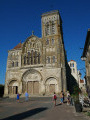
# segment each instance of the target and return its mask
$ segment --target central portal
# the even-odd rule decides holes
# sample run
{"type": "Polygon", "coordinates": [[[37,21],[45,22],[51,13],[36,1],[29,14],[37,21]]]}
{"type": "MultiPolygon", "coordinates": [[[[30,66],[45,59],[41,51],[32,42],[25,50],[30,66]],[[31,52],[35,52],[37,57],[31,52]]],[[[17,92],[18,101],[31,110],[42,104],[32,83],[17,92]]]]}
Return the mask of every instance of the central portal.
{"type": "Polygon", "coordinates": [[[39,82],[37,81],[29,81],[27,85],[27,89],[28,93],[33,94],[39,94],[39,82]]]}
{"type": "Polygon", "coordinates": [[[33,69],[29,69],[31,70],[26,71],[23,76],[23,82],[22,80],[23,84],[23,88],[22,86],[23,90],[23,92],[24,94],[26,90],[29,94],[36,95],[40,93],[40,86],[41,76],[39,72],[33,69]]]}
{"type": "Polygon", "coordinates": [[[55,91],[55,84],[50,84],[50,86],[49,90],[52,95],[55,91]]]}

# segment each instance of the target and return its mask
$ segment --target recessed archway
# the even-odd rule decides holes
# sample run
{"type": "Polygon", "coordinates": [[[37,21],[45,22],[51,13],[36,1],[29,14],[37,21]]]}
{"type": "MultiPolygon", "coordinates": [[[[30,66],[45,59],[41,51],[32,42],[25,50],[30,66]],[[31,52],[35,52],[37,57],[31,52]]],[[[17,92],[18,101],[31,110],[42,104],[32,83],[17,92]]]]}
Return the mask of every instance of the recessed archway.
{"type": "Polygon", "coordinates": [[[53,77],[50,77],[46,79],[45,86],[46,90],[45,88],[46,94],[54,94],[52,93],[57,92],[57,79],[53,77]]]}
{"type": "Polygon", "coordinates": [[[40,81],[42,80],[42,76],[41,75],[38,71],[34,69],[29,69],[31,70],[28,70],[23,74],[22,79],[22,91],[24,94],[26,90],[29,94],[35,94],[33,95],[38,94],[40,93],[40,81]]]}
{"type": "Polygon", "coordinates": [[[11,80],[9,83],[8,90],[9,94],[17,94],[18,92],[18,84],[17,80],[11,80]]]}

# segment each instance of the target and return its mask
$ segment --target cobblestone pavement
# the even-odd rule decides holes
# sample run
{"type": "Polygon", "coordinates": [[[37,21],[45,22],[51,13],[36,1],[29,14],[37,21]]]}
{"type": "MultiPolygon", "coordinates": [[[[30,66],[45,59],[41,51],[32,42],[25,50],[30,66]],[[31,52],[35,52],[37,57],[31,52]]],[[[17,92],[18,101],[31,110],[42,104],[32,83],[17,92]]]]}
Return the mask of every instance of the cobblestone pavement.
{"type": "Polygon", "coordinates": [[[89,120],[89,118],[87,118],[81,113],[76,113],[74,107],[75,106],[67,106],[65,102],[63,105],[58,104],[60,103],[59,98],[57,101],[57,105],[55,108],[51,97],[33,97],[31,98],[30,98],[28,102],[25,102],[24,98],[20,99],[19,103],[18,101],[17,103],[16,99],[6,99],[0,100],[0,120],[89,120]]]}

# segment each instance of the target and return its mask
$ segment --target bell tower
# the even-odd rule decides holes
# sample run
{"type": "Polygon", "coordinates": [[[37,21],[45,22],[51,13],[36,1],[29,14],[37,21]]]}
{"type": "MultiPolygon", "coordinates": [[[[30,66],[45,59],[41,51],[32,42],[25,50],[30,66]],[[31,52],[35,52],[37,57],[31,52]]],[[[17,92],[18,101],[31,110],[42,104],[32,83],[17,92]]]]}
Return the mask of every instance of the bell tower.
{"type": "Polygon", "coordinates": [[[66,75],[65,60],[65,52],[63,38],[62,25],[62,21],[58,10],[54,10],[54,11],[47,12],[42,14],[41,18],[42,22],[42,33],[43,49],[43,61],[46,68],[51,68],[56,69],[54,68],[59,68],[61,72],[60,73],[62,84],[61,82],[62,90],[64,90],[65,92],[66,88],[66,79],[65,75],[66,77],[65,73],[66,75]]]}
{"type": "Polygon", "coordinates": [[[44,13],[42,15],[42,37],[44,37],[56,35],[60,34],[60,26],[62,23],[60,15],[58,10],[55,10],[50,12],[44,13]]]}
{"type": "Polygon", "coordinates": [[[42,52],[45,54],[44,57],[46,60],[46,64],[49,64],[49,67],[51,63],[51,66],[54,65],[59,67],[64,65],[65,61],[64,54],[64,47],[63,38],[62,25],[62,21],[58,10],[55,10],[50,12],[44,13],[42,15],[42,35],[44,51],[42,52]]]}

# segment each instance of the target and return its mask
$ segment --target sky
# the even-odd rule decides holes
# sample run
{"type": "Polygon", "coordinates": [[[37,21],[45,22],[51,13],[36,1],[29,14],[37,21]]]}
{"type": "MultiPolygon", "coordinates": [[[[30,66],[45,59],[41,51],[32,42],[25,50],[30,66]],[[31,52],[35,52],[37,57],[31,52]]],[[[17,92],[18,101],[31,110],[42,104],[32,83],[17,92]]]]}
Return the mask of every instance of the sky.
{"type": "Polygon", "coordinates": [[[84,77],[85,73],[85,62],[81,60],[83,49],[79,49],[82,48],[84,48],[85,41],[88,28],[90,28],[90,0],[0,0],[0,84],[4,84],[5,82],[6,66],[7,62],[8,50],[10,50],[14,48],[20,41],[21,39],[21,42],[24,42],[28,36],[29,37],[32,33],[33,30],[35,35],[39,37],[42,37],[41,32],[41,14],[47,12],[54,10],[59,10],[63,23],[62,22],[63,30],[63,34],[65,49],[67,53],[67,59],[68,61],[73,60],[77,62],[77,67],[79,71],[80,69],[82,74],[82,78],[84,77]]]}

